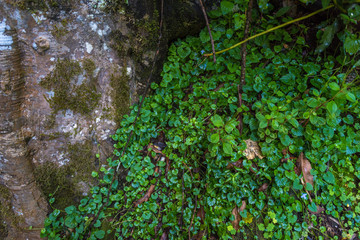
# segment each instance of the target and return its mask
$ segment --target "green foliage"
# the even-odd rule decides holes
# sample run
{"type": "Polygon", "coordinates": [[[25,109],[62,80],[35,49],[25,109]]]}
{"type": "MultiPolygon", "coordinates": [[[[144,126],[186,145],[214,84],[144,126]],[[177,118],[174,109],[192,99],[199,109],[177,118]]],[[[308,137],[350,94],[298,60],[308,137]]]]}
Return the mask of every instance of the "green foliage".
{"type": "MultiPolygon", "coordinates": [[[[168,58],[163,67],[162,80],[159,84],[152,83],[153,94],[145,99],[138,120],[134,122],[139,106],[135,105],[120,123],[121,127],[112,138],[116,141],[114,153],[118,158],[108,160],[108,166],[100,168],[100,173],[93,172],[92,176],[99,179],[100,185],[92,188],[90,196],[81,200],[80,205],[68,207],[62,216],[57,209],[50,214],[42,231],[42,236],[57,239],[69,238],[74,239],[104,239],[113,234],[119,239],[158,239],[165,234],[171,239],[205,238],[232,239],[234,235],[254,239],[261,236],[267,239],[298,239],[309,236],[326,237],[325,217],[313,214],[321,207],[325,209],[322,216],[331,216],[341,223],[343,237],[359,232],[360,224],[359,182],[360,178],[360,108],[359,104],[360,94],[358,74],[350,81],[348,77],[354,72],[353,63],[358,61],[358,52],[342,52],[351,63],[348,67],[335,56],[310,53],[305,56],[303,51],[309,47],[305,37],[307,29],[304,24],[276,30],[249,43],[247,47],[247,72],[242,94],[243,105],[238,106],[238,88],[241,72],[241,48],[234,48],[217,57],[216,64],[211,58],[203,59],[202,53],[212,51],[206,28],[201,32],[199,37],[188,37],[182,41],[175,42],[169,49],[168,58]],[[296,175],[296,157],[304,153],[312,167],[310,172],[314,179],[314,185],[301,183],[301,176],[296,175]],[[264,158],[247,159],[244,155],[245,139],[251,139],[259,143],[264,158]],[[167,157],[163,160],[161,153],[151,150],[150,143],[160,138],[164,134],[167,147],[161,152],[167,157]],[[110,187],[115,169],[119,164],[127,171],[126,182],[120,184],[116,178],[110,187]],[[246,208],[239,213],[241,219],[236,223],[233,208],[241,209],[243,201],[247,203],[246,208]],[[88,227],[100,209],[100,214],[92,229],[88,227]],[[242,134],[238,128],[240,114],[243,122],[242,134]],[[130,143],[123,154],[129,135],[133,131],[130,143]],[[264,191],[259,189],[266,183],[268,187],[264,191]],[[306,191],[310,191],[311,201],[306,191]]],[[[247,1],[228,0],[222,2],[219,8],[209,13],[216,49],[226,49],[243,39],[244,14],[240,9],[247,5],[247,1]]],[[[281,23],[282,19],[269,16],[252,28],[257,33],[281,23]]]]}

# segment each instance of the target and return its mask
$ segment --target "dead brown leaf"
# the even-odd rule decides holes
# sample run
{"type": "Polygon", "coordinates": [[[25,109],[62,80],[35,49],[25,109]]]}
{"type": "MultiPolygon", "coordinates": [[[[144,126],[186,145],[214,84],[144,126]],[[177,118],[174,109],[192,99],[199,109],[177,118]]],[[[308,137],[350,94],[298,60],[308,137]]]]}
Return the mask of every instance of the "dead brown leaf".
{"type": "Polygon", "coordinates": [[[310,172],[312,168],[309,160],[304,156],[303,152],[301,152],[298,159],[298,162],[300,162],[300,167],[303,174],[304,181],[306,186],[306,183],[310,183],[313,187],[314,185],[314,179],[310,172]]]}
{"type": "Polygon", "coordinates": [[[239,225],[241,218],[239,213],[238,208],[236,205],[235,207],[232,211],[232,213],[234,216],[234,220],[232,221],[232,225],[235,230],[238,231],[240,227],[239,225]]]}
{"type": "Polygon", "coordinates": [[[268,183],[264,183],[258,190],[260,192],[266,191],[268,187],[268,183]]]}
{"type": "Polygon", "coordinates": [[[243,152],[248,160],[251,160],[255,158],[255,157],[259,157],[261,159],[265,158],[264,157],[261,152],[260,148],[257,142],[253,141],[249,139],[247,140],[245,140],[247,147],[243,152]]]}
{"type": "Polygon", "coordinates": [[[231,169],[235,167],[237,168],[241,168],[243,166],[242,164],[243,160],[239,159],[241,160],[239,160],[235,162],[229,163],[226,168],[229,169],[231,169]]]}
{"type": "Polygon", "coordinates": [[[240,206],[239,212],[243,212],[241,211],[245,210],[246,206],[246,203],[243,199],[242,203],[241,208],[240,206]]]}

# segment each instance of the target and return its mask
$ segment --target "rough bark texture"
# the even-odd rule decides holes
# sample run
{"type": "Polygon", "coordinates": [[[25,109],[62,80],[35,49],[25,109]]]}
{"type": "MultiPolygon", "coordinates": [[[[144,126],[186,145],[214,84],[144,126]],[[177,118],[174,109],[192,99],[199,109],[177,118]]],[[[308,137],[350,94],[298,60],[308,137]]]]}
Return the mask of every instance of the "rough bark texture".
{"type": "MultiPolygon", "coordinates": [[[[0,203],[0,239],[39,239],[39,231],[49,210],[49,194],[53,194],[56,200],[54,204],[57,208],[63,208],[86,195],[93,182],[90,176],[92,170],[98,169],[113,152],[111,136],[116,130],[118,122],[131,104],[137,101],[138,97],[142,92],[154,58],[154,39],[157,39],[160,1],[146,0],[129,0],[129,6],[118,0],[107,0],[108,4],[97,4],[102,1],[58,0],[58,5],[48,5],[49,1],[11,0],[0,0],[0,203]]],[[[165,0],[164,42],[160,59],[155,70],[154,80],[158,81],[168,44],[175,39],[198,32],[204,25],[201,10],[196,1],[165,0]]],[[[208,8],[218,1],[206,2],[208,8]]]]}

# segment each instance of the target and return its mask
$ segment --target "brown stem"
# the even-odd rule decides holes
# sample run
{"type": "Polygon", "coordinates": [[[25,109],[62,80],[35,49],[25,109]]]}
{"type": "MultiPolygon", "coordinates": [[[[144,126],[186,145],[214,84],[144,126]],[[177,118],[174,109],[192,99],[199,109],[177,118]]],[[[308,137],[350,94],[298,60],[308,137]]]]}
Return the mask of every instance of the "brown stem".
{"type": "Polygon", "coordinates": [[[204,16],[208,30],[211,42],[213,55],[213,59],[214,63],[216,63],[215,50],[214,42],[211,32],[207,15],[205,8],[202,2],[202,0],[199,0],[203,14],[204,14],[204,16]]]}
{"type": "MultiPolygon", "coordinates": [[[[242,46],[242,57],[241,72],[241,76],[240,81],[238,85],[238,89],[239,107],[243,106],[242,105],[242,87],[244,83],[245,85],[246,65],[246,56],[247,52],[246,49],[247,43],[245,42],[242,46]]],[[[253,5],[253,0],[250,0],[248,6],[246,19],[246,23],[244,33],[244,39],[247,39],[249,34],[249,27],[251,19],[251,13],[253,5]]],[[[242,114],[241,112],[238,119],[239,123],[238,128],[241,135],[243,130],[242,114]]]]}
{"type": "Polygon", "coordinates": [[[188,231],[189,240],[191,239],[191,232],[190,232],[192,225],[196,210],[197,206],[197,197],[198,197],[196,194],[195,199],[195,205],[191,221],[189,226],[188,231]]]}

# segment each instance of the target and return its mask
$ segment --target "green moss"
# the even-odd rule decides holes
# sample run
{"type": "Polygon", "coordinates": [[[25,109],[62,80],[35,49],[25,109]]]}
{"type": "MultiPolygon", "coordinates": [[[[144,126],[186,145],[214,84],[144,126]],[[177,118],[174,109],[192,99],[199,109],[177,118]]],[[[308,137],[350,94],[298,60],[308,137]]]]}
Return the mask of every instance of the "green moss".
{"type": "Polygon", "coordinates": [[[65,10],[71,8],[72,5],[76,2],[78,2],[75,0],[16,0],[12,2],[10,2],[21,9],[26,10],[32,10],[30,11],[39,10],[44,11],[55,10],[59,11],[60,10],[65,10]]]}
{"type": "Polygon", "coordinates": [[[78,189],[79,187],[77,184],[82,181],[89,183],[95,180],[91,177],[91,172],[96,169],[95,162],[96,159],[92,152],[92,144],[90,140],[80,144],[68,144],[67,148],[69,163],[60,167],[56,164],[51,162],[47,162],[36,168],[35,167],[34,173],[37,183],[41,189],[48,201],[52,198],[55,198],[55,202],[51,205],[58,209],[63,209],[68,206],[72,205],[81,199],[81,193],[78,189]]]}
{"type": "Polygon", "coordinates": [[[130,99],[129,91],[130,93],[129,84],[130,79],[126,72],[126,67],[123,67],[123,69],[121,73],[114,71],[114,72],[111,76],[110,80],[110,84],[112,88],[112,93],[113,105],[115,109],[115,112],[114,119],[117,124],[119,124],[121,119],[123,115],[127,113],[129,109],[130,99]]]}
{"type": "Polygon", "coordinates": [[[132,31],[125,36],[118,30],[111,31],[110,37],[112,41],[111,47],[116,50],[119,56],[127,55],[131,55],[132,59],[138,62],[142,61],[144,51],[155,49],[157,43],[159,31],[159,14],[156,9],[152,15],[152,16],[147,15],[146,14],[144,18],[140,19],[135,18],[132,13],[127,13],[123,16],[130,25],[129,27],[132,31]]]}
{"type": "Polygon", "coordinates": [[[5,186],[1,184],[0,185],[0,238],[3,239],[7,236],[8,232],[8,227],[5,222],[10,223],[14,228],[18,227],[18,223],[24,220],[19,216],[18,216],[13,212],[12,207],[11,201],[12,195],[9,189],[5,186]]]}
{"type": "Polygon", "coordinates": [[[57,61],[57,63],[54,70],[43,79],[40,83],[41,86],[49,90],[54,91],[54,97],[47,99],[55,114],[59,111],[69,109],[75,113],[79,113],[85,115],[90,114],[97,105],[101,95],[97,93],[96,84],[96,79],[94,79],[92,75],[95,68],[94,63],[90,60],[84,60],[83,66],[82,68],[79,62],[67,59],[57,61]],[[88,78],[83,80],[81,84],[77,84],[79,77],[86,75],[88,78]]]}
{"type": "Polygon", "coordinates": [[[34,170],[35,179],[48,201],[53,197],[57,200],[53,203],[53,207],[60,209],[64,209],[65,207],[73,204],[76,198],[80,196],[74,184],[71,180],[71,174],[72,172],[69,166],[64,166],[60,167],[54,163],[50,162],[46,162],[34,170]]]}
{"type": "Polygon", "coordinates": [[[84,69],[87,76],[91,78],[92,77],[93,77],[94,72],[96,68],[96,66],[93,60],[88,58],[83,61],[83,69],[84,69]]]}
{"type": "Polygon", "coordinates": [[[64,19],[59,23],[51,25],[53,26],[53,29],[51,31],[52,35],[56,37],[57,38],[59,38],[65,35],[69,32],[68,27],[68,21],[65,19],[64,19]]]}
{"type": "Polygon", "coordinates": [[[67,138],[68,137],[72,134],[68,132],[65,133],[63,132],[55,132],[51,134],[40,134],[40,140],[52,140],[57,139],[63,137],[67,138]]]}

